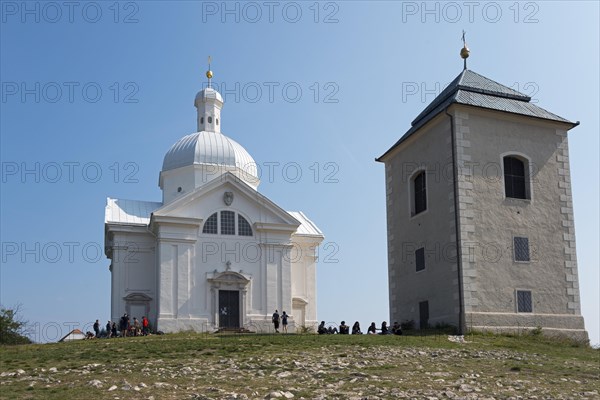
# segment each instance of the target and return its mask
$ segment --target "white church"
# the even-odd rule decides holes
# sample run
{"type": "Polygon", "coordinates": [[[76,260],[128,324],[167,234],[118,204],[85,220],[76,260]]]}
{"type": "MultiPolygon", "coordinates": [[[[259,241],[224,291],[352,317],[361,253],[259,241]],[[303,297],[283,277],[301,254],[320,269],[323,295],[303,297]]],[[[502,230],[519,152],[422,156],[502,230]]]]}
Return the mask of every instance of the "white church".
{"type": "Polygon", "coordinates": [[[318,227],[303,213],[286,211],[257,190],[260,183],[257,165],[250,155],[240,144],[221,133],[223,97],[209,85],[212,75],[210,69],[207,74],[209,84],[196,95],[197,131],[181,138],[167,151],[159,177],[159,186],[162,191],[162,202],[108,198],[105,213],[105,252],[111,263],[111,319],[116,322],[124,313],[137,318],[148,317],[153,329],[165,332],[175,332],[183,330],[210,331],[221,329],[247,329],[251,331],[265,331],[271,328],[271,315],[276,310],[288,312],[291,331],[296,327],[314,325],[316,321],[316,262],[317,248],[324,238],[318,227]]]}

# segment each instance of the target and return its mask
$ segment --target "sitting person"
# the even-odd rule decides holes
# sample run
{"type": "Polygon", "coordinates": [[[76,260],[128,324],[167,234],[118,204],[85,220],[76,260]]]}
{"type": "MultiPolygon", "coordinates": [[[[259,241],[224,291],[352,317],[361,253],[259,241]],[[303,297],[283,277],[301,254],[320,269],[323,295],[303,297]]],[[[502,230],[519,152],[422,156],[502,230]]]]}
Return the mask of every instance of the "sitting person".
{"type": "Polygon", "coordinates": [[[360,325],[358,321],[356,321],[353,326],[352,329],[352,333],[353,335],[358,334],[362,334],[361,330],[360,329],[360,325]]]}
{"type": "Polygon", "coordinates": [[[376,326],[374,322],[372,322],[368,329],[367,334],[376,334],[376,326]]]}
{"type": "Polygon", "coordinates": [[[345,321],[342,321],[339,327],[339,333],[342,334],[349,334],[349,326],[345,324],[345,321]]]}
{"type": "Polygon", "coordinates": [[[398,322],[394,322],[393,326],[392,327],[392,334],[397,335],[402,335],[402,330],[400,325],[398,322]]]}
{"type": "Polygon", "coordinates": [[[327,329],[327,333],[330,334],[337,334],[338,332],[337,328],[331,326],[327,329]]]}
{"type": "Polygon", "coordinates": [[[320,325],[319,325],[317,330],[318,334],[327,334],[328,332],[326,327],[325,326],[325,322],[323,321],[321,321],[320,325]]]}
{"type": "Polygon", "coordinates": [[[386,321],[383,321],[381,326],[381,330],[380,334],[382,335],[386,335],[391,333],[388,328],[387,325],[386,321]]]}
{"type": "Polygon", "coordinates": [[[134,336],[140,336],[141,334],[141,325],[137,319],[138,318],[134,317],[133,332],[134,336]]]}

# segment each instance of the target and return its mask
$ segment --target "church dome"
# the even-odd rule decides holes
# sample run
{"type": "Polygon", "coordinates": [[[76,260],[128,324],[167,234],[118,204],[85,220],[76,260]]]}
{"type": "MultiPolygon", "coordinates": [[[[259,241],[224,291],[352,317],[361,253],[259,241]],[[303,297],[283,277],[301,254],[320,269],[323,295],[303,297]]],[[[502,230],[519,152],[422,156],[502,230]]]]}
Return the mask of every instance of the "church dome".
{"type": "Polygon", "coordinates": [[[205,131],[201,131],[185,136],[175,143],[166,154],[164,158],[162,172],[186,166],[194,165],[207,164],[223,166],[236,167],[253,177],[258,178],[257,167],[255,161],[243,147],[232,139],[219,132],[205,131]]]}

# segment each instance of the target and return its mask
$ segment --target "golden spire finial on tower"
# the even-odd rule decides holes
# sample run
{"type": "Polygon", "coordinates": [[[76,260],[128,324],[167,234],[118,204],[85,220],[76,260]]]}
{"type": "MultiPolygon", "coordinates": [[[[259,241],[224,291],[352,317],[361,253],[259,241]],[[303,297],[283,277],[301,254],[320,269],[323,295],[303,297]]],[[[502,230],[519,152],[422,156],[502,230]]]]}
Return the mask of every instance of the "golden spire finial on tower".
{"type": "Polygon", "coordinates": [[[461,49],[460,54],[461,58],[463,58],[464,62],[464,70],[468,69],[467,68],[467,63],[466,59],[469,57],[470,51],[468,47],[467,46],[465,36],[466,33],[463,29],[462,34],[463,48],[461,49]]]}
{"type": "Polygon", "coordinates": [[[213,76],[213,72],[211,70],[211,56],[208,56],[208,69],[206,73],[206,77],[208,78],[208,86],[210,89],[211,85],[211,80],[213,76]]]}

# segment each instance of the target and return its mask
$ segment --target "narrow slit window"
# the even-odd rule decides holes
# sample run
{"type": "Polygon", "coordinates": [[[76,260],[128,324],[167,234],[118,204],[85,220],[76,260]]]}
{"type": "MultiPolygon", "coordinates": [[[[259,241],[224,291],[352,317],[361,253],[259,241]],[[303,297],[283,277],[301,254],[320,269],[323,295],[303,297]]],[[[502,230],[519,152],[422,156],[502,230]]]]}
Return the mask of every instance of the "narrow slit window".
{"type": "Polygon", "coordinates": [[[427,206],[426,195],[426,177],[425,170],[416,176],[413,182],[414,188],[414,215],[418,214],[426,210],[427,206]]]}
{"type": "Polygon", "coordinates": [[[420,248],[415,251],[416,267],[416,272],[421,271],[425,269],[425,257],[424,248],[420,248]]]}

